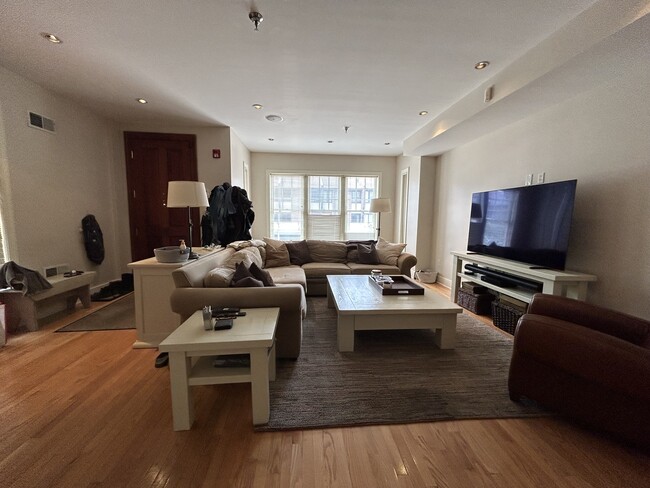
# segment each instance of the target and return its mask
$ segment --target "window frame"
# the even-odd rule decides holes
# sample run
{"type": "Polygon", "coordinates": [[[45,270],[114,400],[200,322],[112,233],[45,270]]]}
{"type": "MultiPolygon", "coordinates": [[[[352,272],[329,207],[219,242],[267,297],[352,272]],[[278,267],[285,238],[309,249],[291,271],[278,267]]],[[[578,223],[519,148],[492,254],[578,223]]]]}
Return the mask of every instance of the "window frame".
{"type": "MultiPolygon", "coordinates": [[[[348,212],[346,203],[347,182],[347,178],[353,177],[368,178],[376,178],[377,182],[376,190],[377,196],[381,195],[382,181],[382,172],[370,171],[322,171],[270,170],[267,170],[267,195],[266,202],[267,208],[266,217],[267,231],[270,238],[276,238],[272,236],[273,222],[273,176],[301,176],[304,182],[303,187],[303,205],[302,212],[303,220],[302,224],[303,232],[301,239],[311,239],[308,235],[310,204],[309,198],[310,194],[309,189],[309,177],[328,176],[341,178],[340,193],[340,207],[339,212],[340,222],[339,226],[340,230],[340,235],[339,239],[346,240],[346,219],[348,212]]],[[[374,239],[374,235],[376,224],[376,213],[371,216],[372,222],[372,239],[374,239]]]]}

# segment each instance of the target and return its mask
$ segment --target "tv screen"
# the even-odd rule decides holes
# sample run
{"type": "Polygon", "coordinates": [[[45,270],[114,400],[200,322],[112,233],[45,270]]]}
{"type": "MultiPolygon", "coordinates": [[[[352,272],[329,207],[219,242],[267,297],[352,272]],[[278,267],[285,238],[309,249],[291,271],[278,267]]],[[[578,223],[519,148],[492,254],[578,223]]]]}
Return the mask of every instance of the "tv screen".
{"type": "Polygon", "coordinates": [[[577,180],[570,180],[555,183],[551,183],[474,193],[472,199],[468,245],[468,251],[524,262],[540,268],[564,269],[568,247],[577,180]]]}

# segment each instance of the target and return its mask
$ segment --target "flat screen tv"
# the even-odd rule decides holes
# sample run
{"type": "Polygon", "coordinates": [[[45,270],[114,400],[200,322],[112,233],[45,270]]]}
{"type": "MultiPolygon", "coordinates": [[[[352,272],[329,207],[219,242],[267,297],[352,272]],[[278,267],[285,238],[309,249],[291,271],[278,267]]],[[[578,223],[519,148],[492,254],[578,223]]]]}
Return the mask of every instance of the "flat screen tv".
{"type": "Polygon", "coordinates": [[[468,244],[467,251],[528,263],[532,267],[564,270],[568,247],[577,179],[559,182],[473,193],[472,198],[468,244]]]}

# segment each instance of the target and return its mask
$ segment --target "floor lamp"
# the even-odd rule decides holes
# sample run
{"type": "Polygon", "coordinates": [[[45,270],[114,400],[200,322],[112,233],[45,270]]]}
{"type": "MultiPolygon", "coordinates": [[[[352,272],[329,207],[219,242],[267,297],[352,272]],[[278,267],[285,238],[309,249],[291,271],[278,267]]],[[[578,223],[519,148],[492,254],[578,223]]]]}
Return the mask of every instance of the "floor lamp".
{"type": "Polygon", "coordinates": [[[187,207],[188,211],[189,235],[188,244],[189,242],[189,259],[197,259],[198,255],[192,252],[192,244],[193,224],[191,216],[191,207],[209,207],[205,185],[203,182],[189,181],[168,181],[167,204],[167,208],[178,208],[187,207]]]}
{"type": "Polygon", "coordinates": [[[370,201],[370,211],[378,213],[377,228],[377,240],[379,239],[380,233],[380,220],[382,212],[391,212],[391,202],[389,198],[375,198],[370,201]]]}

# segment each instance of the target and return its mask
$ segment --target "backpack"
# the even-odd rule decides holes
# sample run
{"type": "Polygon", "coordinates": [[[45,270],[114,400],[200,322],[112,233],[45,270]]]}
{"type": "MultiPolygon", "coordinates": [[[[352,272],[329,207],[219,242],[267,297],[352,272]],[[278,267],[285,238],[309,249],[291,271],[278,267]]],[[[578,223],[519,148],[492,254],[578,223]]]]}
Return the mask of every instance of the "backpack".
{"type": "Polygon", "coordinates": [[[103,234],[99,225],[94,215],[88,214],[82,220],[82,228],[84,239],[84,244],[87,255],[90,261],[97,264],[101,264],[103,262],[105,253],[103,239],[103,234]]]}

